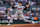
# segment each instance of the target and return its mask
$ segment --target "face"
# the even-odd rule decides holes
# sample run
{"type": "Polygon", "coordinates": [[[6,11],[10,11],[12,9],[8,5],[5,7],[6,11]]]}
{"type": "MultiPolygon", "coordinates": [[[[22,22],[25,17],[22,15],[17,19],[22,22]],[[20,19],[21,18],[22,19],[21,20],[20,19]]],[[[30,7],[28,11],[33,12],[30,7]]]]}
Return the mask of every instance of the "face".
{"type": "Polygon", "coordinates": [[[19,3],[20,6],[22,6],[22,3],[19,3]]]}

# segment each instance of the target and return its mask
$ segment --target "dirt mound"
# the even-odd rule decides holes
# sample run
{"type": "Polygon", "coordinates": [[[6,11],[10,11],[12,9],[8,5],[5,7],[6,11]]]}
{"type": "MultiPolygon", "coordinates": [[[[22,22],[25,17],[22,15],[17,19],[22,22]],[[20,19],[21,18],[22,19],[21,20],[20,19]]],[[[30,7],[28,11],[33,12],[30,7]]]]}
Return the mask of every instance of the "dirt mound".
{"type": "Polygon", "coordinates": [[[16,25],[12,24],[14,25],[4,26],[0,26],[1,27],[40,27],[40,24],[14,24],[16,25]]]}

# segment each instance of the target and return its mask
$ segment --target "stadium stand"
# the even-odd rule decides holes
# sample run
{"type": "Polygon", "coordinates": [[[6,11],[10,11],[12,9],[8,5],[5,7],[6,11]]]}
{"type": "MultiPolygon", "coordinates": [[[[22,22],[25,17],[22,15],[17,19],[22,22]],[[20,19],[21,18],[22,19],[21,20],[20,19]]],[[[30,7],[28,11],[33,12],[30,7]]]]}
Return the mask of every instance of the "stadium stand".
{"type": "MultiPolygon", "coordinates": [[[[8,0],[0,0],[0,13],[1,15],[0,15],[1,16],[0,19],[4,20],[3,19],[10,19],[10,17],[9,16],[11,16],[11,14],[14,14],[16,9],[13,7],[14,6],[14,4],[18,4],[19,2],[18,0],[17,1],[15,0],[15,1],[12,1],[10,0],[8,1],[8,0]],[[13,12],[11,12],[8,9],[10,9],[11,6],[13,10],[13,12]],[[5,11],[4,13],[1,13],[2,12],[5,11]],[[2,9],[2,8],[4,8],[2,9]],[[8,14],[10,14],[8,15],[8,14]],[[9,12],[10,12],[10,13],[9,12]]],[[[33,2],[33,4],[28,7],[27,9],[23,10],[24,13],[25,13],[25,16],[28,13],[28,11],[31,11],[31,13],[32,13],[31,15],[29,14],[31,20],[40,20],[40,5],[39,4],[37,6],[36,3],[34,3],[34,1],[36,2],[35,0],[31,0],[31,2],[33,2]],[[36,16],[37,13],[36,12],[38,12],[39,15],[38,16],[36,16]],[[33,15],[34,17],[32,17],[32,14],[35,14],[33,15]],[[36,18],[36,17],[38,17],[36,18]],[[35,17],[35,18],[34,17],[35,17]]],[[[20,23],[20,24],[24,22],[22,20],[18,20],[16,21],[14,20],[14,24],[15,24],[15,22],[20,23]],[[17,22],[18,21],[18,22],[17,22]],[[20,22],[19,22],[20,21],[20,22]]],[[[27,5],[29,3],[24,1],[21,1],[24,2],[25,4],[22,5],[26,7],[25,5],[27,5]],[[26,3],[27,3],[27,4],[26,3]]],[[[40,1],[40,0],[37,1],[40,1]]],[[[35,22],[36,22],[36,21],[35,22]]]]}

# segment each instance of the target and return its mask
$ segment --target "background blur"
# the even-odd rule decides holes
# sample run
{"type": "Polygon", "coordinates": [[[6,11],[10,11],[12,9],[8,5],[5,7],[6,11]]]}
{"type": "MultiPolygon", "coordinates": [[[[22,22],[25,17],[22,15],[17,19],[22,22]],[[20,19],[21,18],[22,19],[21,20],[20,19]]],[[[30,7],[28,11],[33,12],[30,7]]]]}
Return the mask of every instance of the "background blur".
{"type": "MultiPolygon", "coordinates": [[[[14,6],[19,4],[20,1],[22,2],[23,6],[27,7],[25,6],[28,5],[29,1],[30,1],[30,6],[29,7],[24,9],[23,12],[24,15],[27,20],[32,20],[36,23],[38,23],[36,24],[40,23],[40,0],[4,0],[0,0],[0,23],[8,23],[8,22],[11,17],[11,15],[14,15],[16,10],[14,7],[14,6]]],[[[14,20],[14,24],[15,22],[20,23],[22,22],[22,23],[26,23],[22,21],[21,17],[20,19],[14,18],[15,21],[14,20]],[[17,22],[17,21],[18,21],[19,22],[17,22]],[[21,22],[20,22],[20,21],[21,21],[21,22]]]]}

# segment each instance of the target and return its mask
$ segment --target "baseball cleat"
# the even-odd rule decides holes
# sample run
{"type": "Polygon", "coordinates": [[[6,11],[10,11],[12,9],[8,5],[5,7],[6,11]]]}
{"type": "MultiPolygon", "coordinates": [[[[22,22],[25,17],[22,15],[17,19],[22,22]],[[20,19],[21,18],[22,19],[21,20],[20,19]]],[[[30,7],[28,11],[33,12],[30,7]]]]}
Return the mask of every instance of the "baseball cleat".
{"type": "Polygon", "coordinates": [[[8,24],[6,25],[10,25],[12,24],[8,24]]]}

